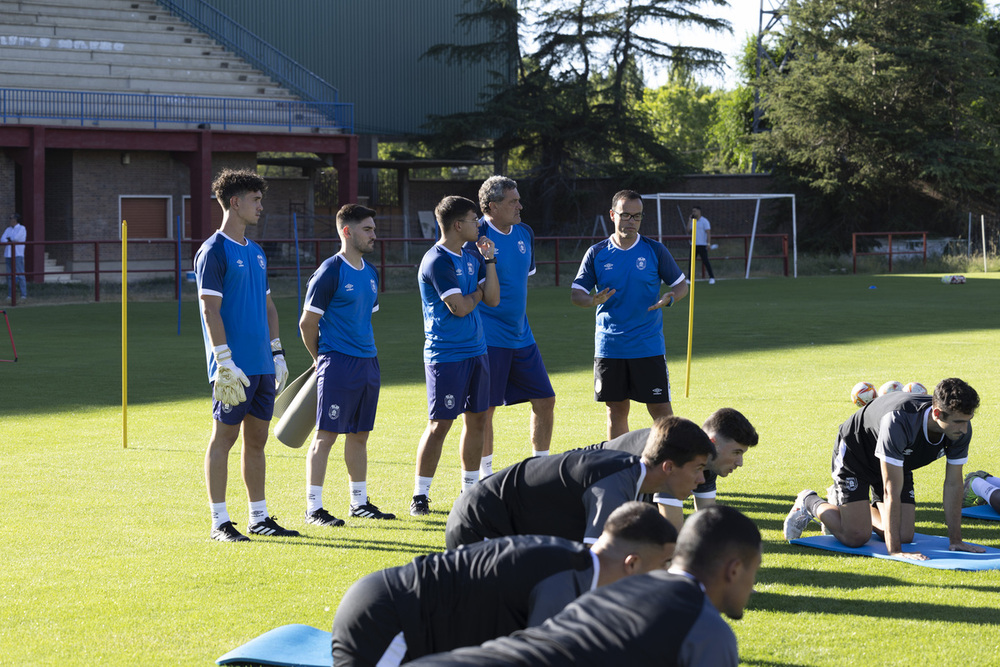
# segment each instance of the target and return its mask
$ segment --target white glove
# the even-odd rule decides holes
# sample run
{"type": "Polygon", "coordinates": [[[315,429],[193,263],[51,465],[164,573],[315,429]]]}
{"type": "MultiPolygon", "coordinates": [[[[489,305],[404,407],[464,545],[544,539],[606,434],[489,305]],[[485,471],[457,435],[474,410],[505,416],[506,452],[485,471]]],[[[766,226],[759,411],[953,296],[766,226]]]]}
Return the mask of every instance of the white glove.
{"type": "Polygon", "coordinates": [[[718,248],[718,244],[711,244],[710,247],[710,249],[714,250],[718,248]]]}
{"type": "Polygon", "coordinates": [[[232,359],[232,353],[228,345],[224,344],[213,349],[217,368],[214,378],[214,389],[213,394],[215,399],[225,404],[236,405],[246,401],[245,387],[250,386],[250,381],[243,371],[236,366],[232,359]]]}
{"type": "Polygon", "coordinates": [[[280,393],[288,377],[288,369],[279,337],[271,340],[271,347],[275,369],[275,374],[276,392],[280,393]]]}

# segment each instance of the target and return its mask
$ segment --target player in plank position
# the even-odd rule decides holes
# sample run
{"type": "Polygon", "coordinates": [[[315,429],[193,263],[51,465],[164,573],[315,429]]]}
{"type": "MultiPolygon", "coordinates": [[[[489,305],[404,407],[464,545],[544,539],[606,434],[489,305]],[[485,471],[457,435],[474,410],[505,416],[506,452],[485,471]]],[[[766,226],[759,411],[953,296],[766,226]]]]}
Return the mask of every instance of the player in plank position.
{"type": "MultiPolygon", "coordinates": [[[[715,504],[717,478],[725,477],[743,465],[743,457],[750,447],[756,446],[759,438],[755,428],[743,414],[732,408],[722,408],[711,414],[702,427],[715,446],[716,455],[709,460],[704,472],[705,481],[697,486],[693,492],[696,511],[715,504]]],[[[628,452],[637,455],[641,454],[651,429],[639,429],[594,447],[628,452]]],[[[686,497],[673,496],[668,493],[654,494],[653,500],[659,505],[661,513],[679,530],[683,523],[683,503],[686,497]]]]}
{"type": "Polygon", "coordinates": [[[340,667],[389,667],[425,655],[480,643],[543,622],[581,594],[629,576],[667,567],[678,533],[647,504],[632,502],[621,506],[609,516],[599,540],[590,549],[578,542],[550,536],[516,536],[500,538],[450,551],[418,557],[409,564],[372,573],[351,586],[342,599],[334,618],[332,645],[334,664],[340,667]]]}
{"type": "Polygon", "coordinates": [[[943,505],[951,550],[980,553],[984,548],[963,542],[961,530],[961,511],[963,499],[963,466],[966,462],[972,433],[971,420],[980,403],[978,393],[960,378],[947,378],[937,385],[932,395],[896,392],[877,397],[841,425],[833,453],[832,466],[833,486],[827,503],[812,489],[800,492],[784,523],[784,534],[787,540],[797,539],[812,519],[818,519],[840,542],[849,547],[860,547],[868,542],[873,529],[884,538],[888,554],[925,561],[927,557],[918,552],[902,552],[902,544],[912,542],[915,532],[915,499],[912,471],[929,464],[943,455],[947,459],[943,495],[943,505]]]}
{"type": "Polygon", "coordinates": [[[410,663],[416,667],[577,667],[582,665],[644,667],[675,665],[682,667],[737,667],[739,661],[736,636],[719,612],[733,619],[742,619],[762,559],[761,536],[753,522],[733,507],[715,506],[695,513],[685,524],[678,538],[673,563],[668,572],[657,571],[624,579],[583,595],[544,623],[482,644],[422,658],[410,663]]]}
{"type": "Polygon", "coordinates": [[[490,363],[491,395],[486,417],[481,476],[492,474],[493,436],[493,416],[497,406],[529,402],[531,409],[529,432],[533,456],[548,455],[552,436],[555,395],[526,314],[528,277],[535,273],[534,236],[531,228],[521,222],[521,204],[516,181],[502,176],[492,176],[480,186],[479,200],[483,215],[480,221],[479,234],[494,241],[497,272],[502,299],[497,307],[484,306],[478,309],[484,325],[490,363]]]}
{"type": "Polygon", "coordinates": [[[993,508],[996,512],[1000,513],[1000,478],[981,470],[970,473],[965,477],[963,507],[969,507],[986,504],[993,508]]]}
{"type": "Polygon", "coordinates": [[[434,211],[441,233],[441,240],[425,253],[420,265],[418,276],[425,336],[424,359],[428,403],[429,421],[418,446],[413,496],[410,508],[411,516],[429,515],[429,492],[446,437],[456,417],[463,414],[463,426],[460,444],[463,492],[479,480],[485,424],[489,402],[490,381],[486,339],[477,306],[482,302],[493,307],[501,303],[493,241],[480,236],[476,204],[462,197],[450,196],[441,200],[434,211]],[[462,247],[469,242],[476,243],[478,252],[473,253],[462,247]]]}
{"type": "Polygon", "coordinates": [[[640,493],[664,492],[685,498],[704,479],[703,470],[715,450],[710,439],[697,425],[686,419],[671,416],[655,420],[641,457],[617,451],[579,449],[553,456],[526,459],[485,479],[457,499],[448,518],[445,535],[447,549],[507,535],[541,534],[558,536],[590,543],[596,541],[609,514],[624,502],[635,500],[640,493]]]}
{"type": "Polygon", "coordinates": [[[226,542],[247,541],[230,520],[226,504],[229,453],[242,431],[242,469],[249,502],[249,532],[270,536],[298,536],[298,531],[282,528],[268,512],[265,496],[265,448],[276,392],[287,379],[288,371],[279,337],[278,314],[270,295],[265,255],[260,246],[245,236],[246,227],[256,225],[263,209],[261,201],[268,184],[255,171],[224,169],[212,184],[212,189],[224,212],[220,228],[202,244],[194,258],[209,378],[213,388],[213,427],[205,459],[205,475],[212,516],[211,538],[226,542]]]}
{"type": "Polygon", "coordinates": [[[383,512],[370,501],[367,492],[367,442],[375,421],[380,388],[380,371],[371,320],[373,313],[378,310],[379,275],[376,269],[363,259],[363,255],[372,252],[375,246],[375,210],[356,204],[346,204],[337,212],[336,223],[342,246],[338,253],[324,261],[309,280],[305,302],[299,325],[303,343],[313,359],[317,375],[317,430],[306,457],[307,499],[305,522],[322,526],[339,526],[345,523],[323,508],[322,490],[330,452],[340,432],[345,434],[344,457],[349,479],[351,517],[394,519],[394,514],[383,512]]]}

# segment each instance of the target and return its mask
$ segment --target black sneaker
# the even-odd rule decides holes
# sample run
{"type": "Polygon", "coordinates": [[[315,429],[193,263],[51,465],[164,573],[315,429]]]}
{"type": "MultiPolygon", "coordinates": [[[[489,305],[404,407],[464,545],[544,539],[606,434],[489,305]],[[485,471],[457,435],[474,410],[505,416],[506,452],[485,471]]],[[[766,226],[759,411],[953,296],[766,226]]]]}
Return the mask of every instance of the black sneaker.
{"type": "Polygon", "coordinates": [[[413,497],[410,507],[410,514],[414,516],[422,516],[430,514],[429,503],[430,501],[427,495],[418,495],[413,497]]]}
{"type": "Polygon", "coordinates": [[[352,506],[350,509],[350,516],[356,517],[391,520],[396,518],[395,514],[382,512],[379,508],[370,502],[370,497],[366,497],[366,503],[358,506],[352,506]]]}
{"type": "Polygon", "coordinates": [[[305,519],[306,523],[322,526],[342,526],[345,524],[344,520],[337,518],[323,508],[320,508],[311,513],[306,512],[305,519]]]}
{"type": "Polygon", "coordinates": [[[231,521],[227,521],[211,531],[210,538],[222,542],[233,542],[250,541],[248,537],[239,532],[231,521]]]}
{"type": "Polygon", "coordinates": [[[301,535],[298,531],[282,528],[276,521],[274,517],[268,516],[262,521],[250,525],[248,529],[250,533],[267,536],[288,537],[295,537],[301,535]]]}

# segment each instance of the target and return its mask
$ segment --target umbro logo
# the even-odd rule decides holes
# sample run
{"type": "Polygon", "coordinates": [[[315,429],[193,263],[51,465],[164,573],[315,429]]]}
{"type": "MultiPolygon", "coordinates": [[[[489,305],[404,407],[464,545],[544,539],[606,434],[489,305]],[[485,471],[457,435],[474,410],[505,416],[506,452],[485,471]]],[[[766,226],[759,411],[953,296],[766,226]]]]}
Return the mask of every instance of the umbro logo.
{"type": "Polygon", "coordinates": [[[345,286],[345,291],[349,292],[353,292],[354,290],[354,285],[351,283],[347,283],[345,286]]]}
{"type": "Polygon", "coordinates": [[[610,263],[607,263],[603,266],[604,270],[609,271],[613,269],[614,267],[613,263],[608,262],[610,263]]]}

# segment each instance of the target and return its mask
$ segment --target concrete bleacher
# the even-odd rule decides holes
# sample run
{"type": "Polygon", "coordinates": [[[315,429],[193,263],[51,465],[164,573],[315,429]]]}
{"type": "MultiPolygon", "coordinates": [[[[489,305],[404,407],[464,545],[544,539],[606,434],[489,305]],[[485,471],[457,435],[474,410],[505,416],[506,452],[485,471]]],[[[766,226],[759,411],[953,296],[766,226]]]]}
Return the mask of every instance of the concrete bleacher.
{"type": "MultiPolygon", "coordinates": [[[[299,98],[204,34],[172,15],[152,0],[22,0],[0,3],[0,88],[89,92],[156,94],[295,101],[299,98]]],[[[38,123],[37,119],[27,119],[23,122],[38,123]]]]}

